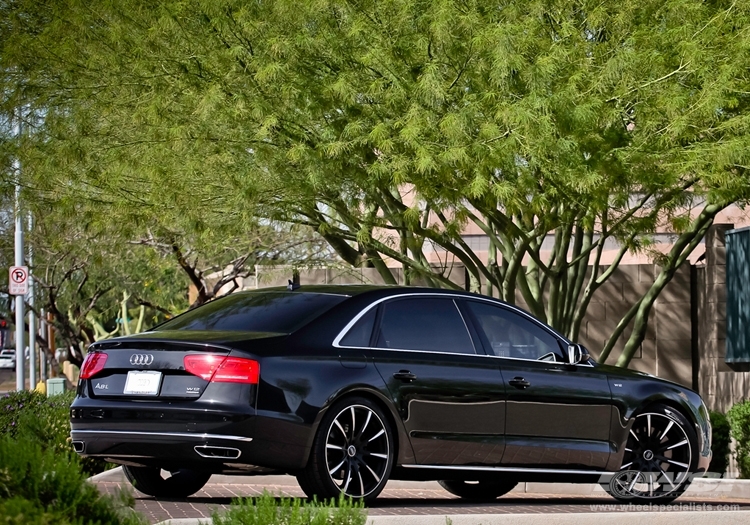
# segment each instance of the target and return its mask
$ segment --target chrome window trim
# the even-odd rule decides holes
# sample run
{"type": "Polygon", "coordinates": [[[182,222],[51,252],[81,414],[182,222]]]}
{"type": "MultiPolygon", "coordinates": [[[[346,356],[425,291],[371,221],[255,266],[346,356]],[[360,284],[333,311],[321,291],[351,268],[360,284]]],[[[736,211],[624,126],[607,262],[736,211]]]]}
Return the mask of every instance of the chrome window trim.
{"type": "MultiPolygon", "coordinates": [[[[387,300],[398,299],[406,297],[439,297],[453,299],[456,308],[455,298],[484,301],[500,308],[506,308],[520,315],[554,337],[559,340],[560,335],[552,331],[537,319],[520,309],[512,305],[499,303],[492,299],[479,296],[460,294],[452,294],[420,292],[388,296],[378,299],[363,309],[354,317],[347,324],[339,333],[333,341],[332,345],[336,348],[347,349],[393,351],[427,353],[443,355],[471,355],[473,354],[450,352],[440,352],[425,350],[413,350],[394,348],[385,348],[365,346],[344,346],[340,344],[341,341],[358,321],[371,310],[387,300]]],[[[533,359],[497,356],[477,353],[475,347],[475,356],[518,361],[562,364],[570,366],[567,362],[559,362],[541,361],[533,359]]],[[[579,363],[571,366],[595,367],[589,363],[579,363]]],[[[474,341],[469,331],[470,338],[474,341]]],[[[463,317],[459,308],[459,314],[463,317]]]]}
{"type": "Polygon", "coordinates": [[[578,474],[597,475],[614,474],[615,472],[604,471],[582,470],[554,469],[535,468],[513,467],[480,466],[468,465],[463,466],[447,465],[426,465],[404,464],[400,467],[406,468],[440,470],[477,471],[487,471],[527,473],[569,474],[578,474]]]}
{"type": "Polygon", "coordinates": [[[193,438],[202,440],[211,439],[217,439],[246,442],[250,442],[254,439],[250,437],[201,433],[158,432],[130,431],[100,430],[71,430],[71,437],[78,435],[97,435],[101,434],[108,435],[129,435],[148,436],[171,437],[182,437],[193,438]]]}

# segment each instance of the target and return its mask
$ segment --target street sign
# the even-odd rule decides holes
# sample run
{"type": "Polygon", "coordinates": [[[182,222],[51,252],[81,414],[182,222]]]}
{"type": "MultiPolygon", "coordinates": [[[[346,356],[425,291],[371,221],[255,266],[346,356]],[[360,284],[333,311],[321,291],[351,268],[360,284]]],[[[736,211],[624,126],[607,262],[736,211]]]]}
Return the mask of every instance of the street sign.
{"type": "Polygon", "coordinates": [[[11,266],[9,273],[9,291],[10,295],[26,295],[28,291],[28,277],[29,279],[28,267],[24,266],[11,266]]]}

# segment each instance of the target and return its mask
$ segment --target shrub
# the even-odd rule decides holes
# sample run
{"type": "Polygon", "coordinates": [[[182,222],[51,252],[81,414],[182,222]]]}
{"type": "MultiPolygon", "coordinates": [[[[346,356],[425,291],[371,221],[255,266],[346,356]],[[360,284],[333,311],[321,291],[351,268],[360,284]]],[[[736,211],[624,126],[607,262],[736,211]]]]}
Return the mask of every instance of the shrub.
{"type": "MultiPolygon", "coordinates": [[[[70,435],[70,406],[75,396],[75,392],[69,391],[63,394],[48,398],[43,394],[36,392],[21,391],[9,393],[0,398],[0,435],[4,434],[17,439],[33,440],[39,444],[42,449],[48,449],[60,453],[68,453],[72,451],[72,447],[70,435]]],[[[79,458],[84,473],[95,474],[101,472],[107,468],[108,464],[102,460],[94,458],[79,458]]]]}
{"type": "Polygon", "coordinates": [[[735,455],[741,478],[750,479],[750,400],[735,404],[727,413],[727,418],[729,422],[731,436],[736,442],[735,455]]]}
{"type": "Polygon", "coordinates": [[[350,499],[342,497],[337,501],[331,501],[327,503],[320,503],[316,501],[309,503],[304,500],[283,498],[277,499],[265,491],[261,497],[235,500],[226,514],[213,513],[213,525],[364,525],[367,518],[362,502],[353,503],[350,499]]]}
{"type": "Polygon", "coordinates": [[[88,483],[79,463],[70,452],[57,452],[50,448],[44,449],[39,442],[13,438],[7,434],[0,436],[0,523],[6,524],[43,525],[49,524],[74,525],[102,524],[123,525],[139,525],[146,522],[132,510],[133,498],[123,493],[114,498],[100,494],[94,485],[88,483]]]}
{"type": "Polygon", "coordinates": [[[710,411],[709,413],[712,430],[712,458],[707,472],[722,474],[726,472],[728,465],[730,449],[730,426],[727,417],[719,411],[710,411]]]}

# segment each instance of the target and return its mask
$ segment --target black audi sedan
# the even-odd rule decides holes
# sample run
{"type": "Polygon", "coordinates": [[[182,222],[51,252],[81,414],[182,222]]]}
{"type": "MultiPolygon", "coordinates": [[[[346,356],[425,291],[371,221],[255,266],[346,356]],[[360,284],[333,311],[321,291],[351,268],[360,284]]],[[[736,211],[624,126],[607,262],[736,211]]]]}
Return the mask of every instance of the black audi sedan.
{"type": "Polygon", "coordinates": [[[665,502],[682,495],[694,475],[704,473],[711,458],[709,414],[698,394],[679,385],[641,373],[595,363],[584,350],[517,307],[477,294],[422,288],[359,286],[306,286],[296,289],[273,288],[232,294],[175,317],[150,332],[93,343],[81,370],[77,396],[71,408],[72,439],[76,452],[123,465],[125,474],[139,491],[157,497],[186,497],[200,490],[213,473],[249,474],[283,472],[295,475],[306,495],[329,498],[342,494],[367,500],[377,497],[389,479],[438,480],[446,490],[464,499],[491,500],[508,492],[520,481],[600,483],[619,500],[665,502]]]}

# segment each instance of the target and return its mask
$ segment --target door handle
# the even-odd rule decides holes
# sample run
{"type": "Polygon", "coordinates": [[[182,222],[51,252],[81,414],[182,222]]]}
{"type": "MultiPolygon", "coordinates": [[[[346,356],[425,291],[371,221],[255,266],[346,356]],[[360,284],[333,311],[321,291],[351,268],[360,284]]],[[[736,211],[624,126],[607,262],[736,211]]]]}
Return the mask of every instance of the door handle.
{"type": "Polygon", "coordinates": [[[401,370],[401,371],[394,373],[393,376],[396,379],[406,382],[411,382],[417,379],[416,375],[407,370],[401,370]]]}
{"type": "Polygon", "coordinates": [[[509,381],[509,384],[517,388],[522,389],[528,388],[530,385],[530,383],[522,377],[515,377],[509,381]]]}

